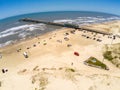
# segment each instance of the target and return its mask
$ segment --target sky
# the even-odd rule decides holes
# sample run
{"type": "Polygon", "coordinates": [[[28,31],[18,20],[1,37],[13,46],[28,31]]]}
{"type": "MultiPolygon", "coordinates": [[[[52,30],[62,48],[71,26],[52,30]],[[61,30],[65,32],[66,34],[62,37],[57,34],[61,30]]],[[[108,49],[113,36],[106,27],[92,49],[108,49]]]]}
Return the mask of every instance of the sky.
{"type": "Polygon", "coordinates": [[[0,19],[1,19],[12,16],[23,14],[38,12],[57,11],[93,11],[109,13],[113,14],[120,15],[120,0],[0,0],[0,19]]]}

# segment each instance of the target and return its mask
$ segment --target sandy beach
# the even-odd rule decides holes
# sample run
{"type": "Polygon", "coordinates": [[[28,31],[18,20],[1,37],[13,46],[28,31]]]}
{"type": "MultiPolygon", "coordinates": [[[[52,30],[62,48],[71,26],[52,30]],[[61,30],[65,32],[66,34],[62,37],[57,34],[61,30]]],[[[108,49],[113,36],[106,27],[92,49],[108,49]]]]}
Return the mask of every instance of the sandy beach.
{"type": "MultiPolygon", "coordinates": [[[[106,60],[103,59],[103,47],[105,44],[109,44],[120,43],[120,38],[117,37],[114,41],[106,35],[98,34],[90,32],[85,31],[75,30],[67,28],[61,28],[63,29],[56,30],[27,40],[21,41],[17,43],[1,48],[0,49],[0,50],[2,57],[0,60],[0,70],[5,69],[9,70],[5,73],[2,73],[2,71],[0,71],[0,90],[120,90],[119,83],[120,85],[120,69],[119,69],[110,62],[106,60]],[[109,67],[109,70],[105,70],[85,65],[84,62],[86,60],[92,56],[94,56],[109,67]],[[25,52],[26,52],[29,58],[25,58],[23,54],[25,52]],[[80,53],[79,54],[79,56],[75,56],[74,52],[80,53]]],[[[111,21],[113,22],[108,22],[99,24],[95,24],[84,27],[115,33],[113,34],[120,32],[120,21],[111,21]]]]}

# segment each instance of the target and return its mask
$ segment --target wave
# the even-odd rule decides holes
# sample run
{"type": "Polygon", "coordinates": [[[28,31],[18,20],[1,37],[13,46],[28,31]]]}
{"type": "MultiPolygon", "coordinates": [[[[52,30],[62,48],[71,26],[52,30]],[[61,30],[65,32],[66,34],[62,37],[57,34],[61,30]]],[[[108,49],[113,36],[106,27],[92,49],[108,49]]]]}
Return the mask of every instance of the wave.
{"type": "Polygon", "coordinates": [[[59,20],[55,20],[52,22],[59,23],[69,23],[78,24],[79,26],[82,25],[94,23],[98,23],[108,21],[116,20],[120,20],[120,17],[115,16],[109,17],[95,16],[97,17],[79,17],[75,19],[65,19],[59,20]]]}
{"type": "Polygon", "coordinates": [[[16,41],[11,40],[9,41],[8,41],[5,43],[0,44],[0,48],[11,44],[15,42],[16,41]]]}
{"type": "Polygon", "coordinates": [[[73,20],[69,19],[64,19],[60,20],[54,20],[54,23],[58,23],[67,22],[73,22],[73,20]]]}
{"type": "Polygon", "coordinates": [[[30,35],[30,33],[24,32],[21,33],[17,36],[20,38],[24,38],[29,35],[30,35]]]}
{"type": "Polygon", "coordinates": [[[45,30],[46,26],[43,24],[34,24],[30,25],[23,25],[11,28],[4,31],[0,32],[0,38],[6,37],[11,35],[18,34],[22,32],[32,31],[37,29],[41,30],[45,30]]]}

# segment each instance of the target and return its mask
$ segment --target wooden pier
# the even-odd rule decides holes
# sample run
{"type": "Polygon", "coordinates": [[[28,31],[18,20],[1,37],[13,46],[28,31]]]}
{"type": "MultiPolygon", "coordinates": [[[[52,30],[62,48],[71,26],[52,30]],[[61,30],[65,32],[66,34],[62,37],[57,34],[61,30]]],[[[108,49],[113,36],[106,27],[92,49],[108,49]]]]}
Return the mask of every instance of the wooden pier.
{"type": "Polygon", "coordinates": [[[43,23],[44,24],[57,26],[70,28],[77,29],[82,30],[80,31],[85,30],[91,32],[93,32],[106,35],[111,35],[111,33],[109,33],[101,31],[90,29],[77,26],[79,25],[69,24],[63,24],[51,22],[44,21],[31,19],[29,18],[25,18],[23,19],[18,20],[20,21],[27,22],[31,23],[29,22],[36,23],[43,23]]]}

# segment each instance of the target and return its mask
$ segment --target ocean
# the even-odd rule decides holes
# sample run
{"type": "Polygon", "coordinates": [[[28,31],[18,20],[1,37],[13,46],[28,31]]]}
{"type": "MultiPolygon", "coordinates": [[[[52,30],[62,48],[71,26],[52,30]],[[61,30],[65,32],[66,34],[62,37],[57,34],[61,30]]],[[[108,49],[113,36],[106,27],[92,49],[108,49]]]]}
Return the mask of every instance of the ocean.
{"type": "Polygon", "coordinates": [[[95,23],[99,23],[109,21],[116,20],[120,19],[120,17],[116,15],[104,13],[96,12],[80,11],[58,11],[54,12],[46,12],[34,13],[21,15],[10,17],[0,20],[0,47],[2,47],[10,44],[20,40],[23,40],[29,37],[33,37],[37,35],[38,35],[51,31],[61,28],[63,27],[52,26],[50,25],[41,24],[43,23],[37,24],[23,22],[19,22],[19,19],[26,18],[30,18],[40,20],[49,21],[57,23],[66,23],[75,24],[80,25],[78,26],[85,25],[95,23]]]}

